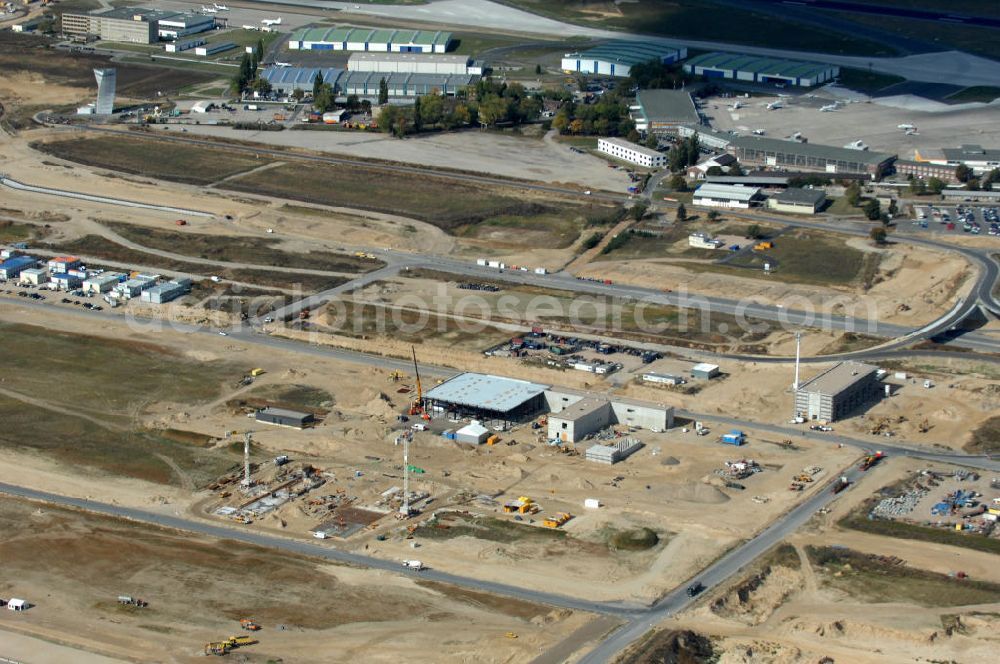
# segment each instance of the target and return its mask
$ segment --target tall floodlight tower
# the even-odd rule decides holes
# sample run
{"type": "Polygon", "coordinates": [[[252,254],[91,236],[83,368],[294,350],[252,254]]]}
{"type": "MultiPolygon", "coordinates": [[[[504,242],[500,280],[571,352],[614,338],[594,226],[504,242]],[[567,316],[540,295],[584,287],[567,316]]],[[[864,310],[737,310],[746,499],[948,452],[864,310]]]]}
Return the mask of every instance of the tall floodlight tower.
{"type": "Polygon", "coordinates": [[[116,90],[116,69],[112,68],[93,69],[98,87],[97,101],[95,111],[96,115],[113,115],[116,90]]]}
{"type": "Polygon", "coordinates": [[[251,487],[250,449],[251,441],[251,432],[246,432],[244,435],[244,478],[242,482],[243,487],[247,488],[251,487]]]}
{"type": "Polygon", "coordinates": [[[793,386],[793,391],[797,391],[799,389],[800,379],[800,359],[801,337],[801,332],[797,331],[795,335],[796,343],[795,375],[793,386]]]}

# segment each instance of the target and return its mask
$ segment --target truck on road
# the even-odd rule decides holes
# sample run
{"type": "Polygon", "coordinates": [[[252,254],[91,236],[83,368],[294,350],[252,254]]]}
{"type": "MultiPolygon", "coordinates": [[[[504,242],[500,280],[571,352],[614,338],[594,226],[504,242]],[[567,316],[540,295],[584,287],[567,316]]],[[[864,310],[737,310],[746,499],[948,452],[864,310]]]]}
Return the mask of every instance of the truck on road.
{"type": "Polygon", "coordinates": [[[415,571],[421,571],[425,569],[425,568],[422,562],[418,560],[403,560],[402,565],[407,569],[415,571]]]}
{"type": "Polygon", "coordinates": [[[849,486],[851,482],[846,476],[841,476],[834,484],[832,488],[832,494],[838,494],[849,486]]]}

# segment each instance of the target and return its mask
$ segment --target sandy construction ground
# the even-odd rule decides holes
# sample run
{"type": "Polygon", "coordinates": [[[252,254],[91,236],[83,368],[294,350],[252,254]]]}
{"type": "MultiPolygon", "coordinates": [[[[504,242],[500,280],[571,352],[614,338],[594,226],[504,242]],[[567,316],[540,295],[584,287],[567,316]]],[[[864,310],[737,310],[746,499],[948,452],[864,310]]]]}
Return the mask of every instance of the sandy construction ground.
{"type": "MultiPolygon", "coordinates": [[[[684,261],[657,259],[621,261],[596,261],[579,270],[580,275],[649,287],[657,287],[731,299],[747,298],[763,304],[788,306],[800,309],[809,303],[814,311],[872,319],[891,324],[918,326],[935,319],[953,307],[955,298],[971,287],[969,264],[961,257],[916,247],[897,245],[890,251],[885,251],[873,287],[867,290],[859,286],[843,287],[808,285],[785,282],[778,275],[768,276],[760,272],[747,270],[746,277],[685,268],[684,261]]],[[[866,251],[873,250],[862,240],[849,238],[845,241],[852,247],[866,251]]]]}

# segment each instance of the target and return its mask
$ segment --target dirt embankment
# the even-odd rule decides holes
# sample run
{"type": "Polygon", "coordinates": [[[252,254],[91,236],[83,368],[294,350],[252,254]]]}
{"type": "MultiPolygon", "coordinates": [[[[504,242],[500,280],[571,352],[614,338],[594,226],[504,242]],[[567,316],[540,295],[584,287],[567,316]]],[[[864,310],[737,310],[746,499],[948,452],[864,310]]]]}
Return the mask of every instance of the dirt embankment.
{"type": "Polygon", "coordinates": [[[767,620],[776,609],[780,607],[791,594],[802,588],[803,578],[801,571],[784,565],[769,565],[739,584],[730,592],[716,599],[711,606],[712,612],[723,617],[751,625],[758,625],[767,620]]]}

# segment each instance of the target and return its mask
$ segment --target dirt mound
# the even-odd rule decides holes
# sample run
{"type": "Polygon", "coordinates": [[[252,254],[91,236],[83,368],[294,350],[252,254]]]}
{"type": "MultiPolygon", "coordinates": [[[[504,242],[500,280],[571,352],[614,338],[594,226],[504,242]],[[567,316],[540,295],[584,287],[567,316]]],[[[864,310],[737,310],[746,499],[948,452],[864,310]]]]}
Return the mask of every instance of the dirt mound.
{"type": "Polygon", "coordinates": [[[701,483],[689,483],[674,487],[669,487],[666,491],[669,499],[704,504],[721,504],[731,500],[728,496],[718,488],[701,483]]]}
{"type": "Polygon", "coordinates": [[[633,649],[629,651],[619,660],[621,664],[646,664],[654,662],[658,664],[685,664],[706,661],[714,655],[712,641],[708,637],[689,630],[682,631],[666,631],[660,632],[647,639],[633,649]]]}
{"type": "Polygon", "coordinates": [[[798,664],[806,662],[817,662],[817,657],[806,657],[802,651],[795,647],[767,641],[755,641],[748,644],[744,643],[735,644],[726,648],[719,657],[718,664],[798,664]]]}
{"type": "Polygon", "coordinates": [[[675,466],[680,464],[680,462],[677,458],[672,456],[668,456],[661,460],[660,464],[664,466],[675,466]]]}
{"type": "Polygon", "coordinates": [[[783,566],[768,567],[746,579],[730,592],[714,601],[711,606],[712,613],[753,625],[763,623],[790,595],[801,587],[803,579],[800,572],[783,566]]]}

